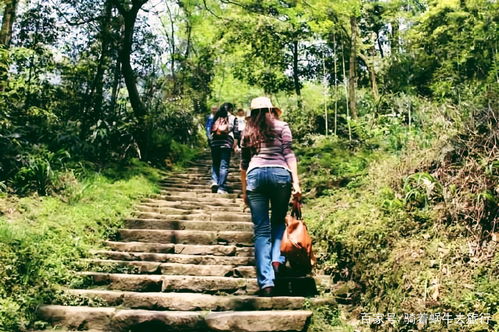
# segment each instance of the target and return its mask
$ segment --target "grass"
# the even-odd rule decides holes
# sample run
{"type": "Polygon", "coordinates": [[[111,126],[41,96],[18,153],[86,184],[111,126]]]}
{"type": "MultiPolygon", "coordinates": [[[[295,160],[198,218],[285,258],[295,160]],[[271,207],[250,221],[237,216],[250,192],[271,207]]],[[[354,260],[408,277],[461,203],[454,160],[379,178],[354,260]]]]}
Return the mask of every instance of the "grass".
{"type": "MultiPolygon", "coordinates": [[[[408,331],[418,329],[417,325],[403,319],[404,314],[418,314],[485,315],[491,321],[462,326],[456,322],[418,326],[426,331],[499,331],[499,256],[496,242],[469,225],[466,218],[449,218],[457,211],[455,202],[475,202],[475,193],[470,191],[466,181],[457,181],[455,176],[448,183],[448,170],[463,169],[463,174],[472,174],[474,183],[497,184],[499,179],[485,162],[482,170],[475,168],[466,171],[467,163],[445,164],[439,165],[438,161],[443,158],[442,147],[448,148],[451,131],[447,130],[446,135],[435,135],[430,144],[419,142],[417,135],[406,142],[401,150],[394,150],[372,141],[354,145],[336,138],[317,138],[297,150],[307,200],[304,213],[307,224],[315,240],[314,247],[318,259],[320,272],[329,274],[342,290],[338,296],[348,297],[350,304],[340,313],[336,308],[316,308],[311,331],[316,332],[333,330],[346,331],[353,328],[365,331],[386,330],[408,331]],[[389,324],[363,324],[360,320],[361,312],[387,315],[394,312],[399,319],[389,324]]],[[[478,215],[474,209],[469,215],[478,215]]],[[[421,135],[429,135],[424,130],[421,135]]]]}
{"type": "Polygon", "coordinates": [[[127,165],[121,165],[106,169],[99,173],[88,172],[81,181],[70,175],[66,177],[71,180],[71,185],[65,187],[64,191],[56,196],[0,197],[0,331],[16,331],[29,325],[35,318],[35,310],[38,305],[52,302],[61,294],[58,286],[75,282],[73,269],[77,267],[79,259],[88,255],[89,250],[100,246],[102,240],[113,236],[122,225],[123,217],[129,214],[134,203],[141,198],[158,191],[157,182],[160,177],[159,171],[141,162],[133,161],[127,165]]]}

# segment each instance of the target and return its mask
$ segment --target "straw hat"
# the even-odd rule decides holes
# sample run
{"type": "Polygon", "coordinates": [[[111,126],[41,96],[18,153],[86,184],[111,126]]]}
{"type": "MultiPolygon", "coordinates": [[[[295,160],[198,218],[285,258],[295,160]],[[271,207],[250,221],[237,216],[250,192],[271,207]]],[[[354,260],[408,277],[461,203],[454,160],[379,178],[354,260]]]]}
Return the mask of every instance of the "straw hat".
{"type": "Polygon", "coordinates": [[[250,107],[250,110],[259,109],[265,109],[274,110],[278,113],[279,117],[282,113],[282,110],[276,107],[274,107],[269,97],[261,96],[263,97],[259,97],[252,99],[250,107]]]}

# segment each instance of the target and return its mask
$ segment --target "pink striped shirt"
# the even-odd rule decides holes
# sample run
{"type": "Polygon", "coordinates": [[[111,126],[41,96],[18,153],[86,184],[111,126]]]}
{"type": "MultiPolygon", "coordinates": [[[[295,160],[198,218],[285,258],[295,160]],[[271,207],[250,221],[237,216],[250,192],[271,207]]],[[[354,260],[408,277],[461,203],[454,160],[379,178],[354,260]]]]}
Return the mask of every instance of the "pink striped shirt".
{"type": "Polygon", "coordinates": [[[274,138],[272,142],[261,143],[260,151],[254,154],[249,147],[241,146],[242,150],[241,169],[245,170],[249,173],[252,169],[260,167],[281,167],[289,170],[289,162],[297,160],[292,149],[292,134],[288,124],[282,121],[274,120],[274,138]]]}

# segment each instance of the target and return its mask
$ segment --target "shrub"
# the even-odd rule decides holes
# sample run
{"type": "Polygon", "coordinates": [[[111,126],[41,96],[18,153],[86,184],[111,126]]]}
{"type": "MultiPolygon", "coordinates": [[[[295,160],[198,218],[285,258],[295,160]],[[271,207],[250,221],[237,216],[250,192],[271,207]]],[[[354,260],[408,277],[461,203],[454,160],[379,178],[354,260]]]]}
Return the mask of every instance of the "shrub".
{"type": "Polygon", "coordinates": [[[57,178],[59,172],[64,170],[66,161],[70,157],[68,152],[63,150],[52,152],[42,147],[30,153],[27,153],[21,156],[21,167],[14,177],[12,182],[17,191],[24,194],[34,190],[41,195],[46,195],[53,191],[57,178]]]}

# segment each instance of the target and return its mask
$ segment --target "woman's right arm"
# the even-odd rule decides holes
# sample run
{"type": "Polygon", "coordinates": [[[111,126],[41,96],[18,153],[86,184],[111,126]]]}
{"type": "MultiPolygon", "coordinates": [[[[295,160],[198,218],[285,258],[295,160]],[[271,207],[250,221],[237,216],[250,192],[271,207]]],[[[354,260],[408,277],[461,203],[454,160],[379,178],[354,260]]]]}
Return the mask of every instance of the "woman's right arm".
{"type": "Polygon", "coordinates": [[[248,202],[246,190],[246,170],[241,169],[241,176],[242,190],[243,200],[246,206],[247,204],[248,206],[248,202]]]}
{"type": "Polygon", "coordinates": [[[247,195],[246,188],[246,184],[247,169],[248,169],[251,158],[251,152],[250,148],[242,146],[241,151],[241,177],[242,187],[243,199],[245,204],[248,205],[247,195]]]}

